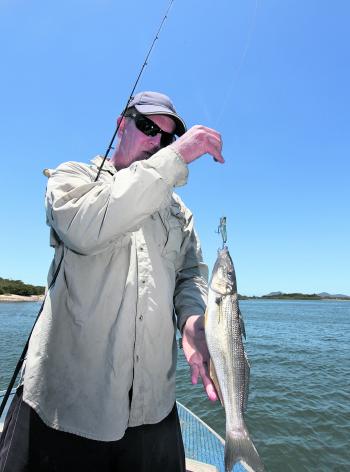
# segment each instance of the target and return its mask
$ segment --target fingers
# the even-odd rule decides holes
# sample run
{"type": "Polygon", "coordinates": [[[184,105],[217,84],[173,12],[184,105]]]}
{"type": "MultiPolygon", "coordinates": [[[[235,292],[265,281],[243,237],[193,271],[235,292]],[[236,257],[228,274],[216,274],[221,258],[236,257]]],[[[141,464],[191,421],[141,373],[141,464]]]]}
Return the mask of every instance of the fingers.
{"type": "Polygon", "coordinates": [[[218,397],[214,386],[211,382],[211,384],[208,384],[205,388],[207,395],[210,401],[214,402],[218,400],[218,397]]]}
{"type": "Polygon", "coordinates": [[[191,364],[191,380],[193,385],[197,384],[199,376],[201,377],[203,385],[209,400],[214,401],[218,400],[218,398],[215,387],[210,378],[208,372],[208,370],[205,363],[201,365],[195,364],[191,364]]]}
{"type": "Polygon", "coordinates": [[[202,126],[197,126],[201,130],[205,137],[207,141],[207,149],[205,152],[213,156],[213,157],[216,162],[225,163],[224,159],[222,155],[222,150],[223,144],[222,139],[220,133],[215,130],[214,129],[202,126]]]}
{"type": "Polygon", "coordinates": [[[191,381],[193,385],[197,384],[198,382],[199,372],[200,370],[198,364],[193,364],[189,367],[191,367],[191,381]]]}
{"type": "Polygon", "coordinates": [[[200,370],[200,373],[204,387],[206,391],[208,397],[210,401],[215,401],[218,399],[215,388],[210,377],[208,373],[207,364],[204,364],[200,370]]]}
{"type": "Polygon", "coordinates": [[[220,133],[213,129],[200,125],[196,125],[191,128],[183,135],[173,143],[170,146],[180,153],[185,162],[188,164],[207,153],[213,156],[214,160],[221,163],[225,163],[222,153],[222,139],[220,133]]]}
{"type": "Polygon", "coordinates": [[[223,164],[225,161],[223,157],[221,152],[222,150],[222,141],[220,135],[218,136],[219,137],[215,136],[209,138],[209,145],[207,153],[208,153],[213,156],[214,161],[219,162],[223,164]]]}

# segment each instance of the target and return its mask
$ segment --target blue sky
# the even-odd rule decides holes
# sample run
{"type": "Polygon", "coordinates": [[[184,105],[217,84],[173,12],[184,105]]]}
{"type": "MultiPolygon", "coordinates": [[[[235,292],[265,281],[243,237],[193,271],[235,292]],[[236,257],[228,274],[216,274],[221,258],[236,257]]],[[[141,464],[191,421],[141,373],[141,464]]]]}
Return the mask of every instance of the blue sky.
{"type": "MultiPolygon", "coordinates": [[[[217,165],[208,155],[190,165],[189,185],[177,190],[194,214],[206,261],[212,267],[221,240],[215,233],[220,216],[226,215],[228,222],[228,244],[236,267],[239,293],[260,295],[272,291],[350,293],[349,209],[350,105],[350,34],[348,24],[350,5],[348,1],[232,0],[176,0],[137,90],[158,90],[169,94],[189,126],[200,123],[217,129],[223,135],[225,166],[217,165]]],[[[51,256],[43,204],[46,181],[41,170],[67,160],[87,161],[97,154],[103,154],[113,132],[116,118],[126,101],[151,42],[169,2],[164,0],[125,2],[106,0],[65,0],[58,2],[38,0],[0,0],[0,35],[2,71],[0,77],[2,182],[0,187],[2,207],[0,242],[0,276],[44,285],[51,256]]]]}

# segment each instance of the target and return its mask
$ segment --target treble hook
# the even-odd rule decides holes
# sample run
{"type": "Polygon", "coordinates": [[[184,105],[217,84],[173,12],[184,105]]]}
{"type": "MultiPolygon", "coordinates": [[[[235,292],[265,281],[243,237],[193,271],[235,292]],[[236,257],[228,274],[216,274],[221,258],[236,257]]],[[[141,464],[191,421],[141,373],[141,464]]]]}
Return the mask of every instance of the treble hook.
{"type": "Polygon", "coordinates": [[[227,241],[227,236],[226,221],[226,217],[224,216],[220,218],[220,222],[217,230],[217,234],[221,234],[222,239],[223,243],[223,248],[224,248],[227,241]]]}

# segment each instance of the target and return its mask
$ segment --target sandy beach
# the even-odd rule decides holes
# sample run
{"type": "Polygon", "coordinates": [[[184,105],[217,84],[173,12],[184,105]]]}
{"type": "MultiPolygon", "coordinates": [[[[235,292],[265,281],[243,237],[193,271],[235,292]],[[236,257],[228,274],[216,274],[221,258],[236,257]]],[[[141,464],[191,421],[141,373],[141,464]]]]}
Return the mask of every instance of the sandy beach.
{"type": "Polygon", "coordinates": [[[44,299],[44,295],[39,295],[23,296],[17,295],[11,294],[13,295],[0,295],[0,303],[3,302],[39,302],[43,300],[44,299]]]}

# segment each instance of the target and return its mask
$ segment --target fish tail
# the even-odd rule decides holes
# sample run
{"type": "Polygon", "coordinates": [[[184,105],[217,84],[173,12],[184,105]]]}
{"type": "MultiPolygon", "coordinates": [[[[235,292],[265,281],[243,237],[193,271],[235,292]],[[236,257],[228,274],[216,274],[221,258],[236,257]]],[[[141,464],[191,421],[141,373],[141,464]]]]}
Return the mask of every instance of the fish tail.
{"type": "Polygon", "coordinates": [[[249,470],[256,472],[264,472],[265,470],[264,466],[254,445],[245,427],[237,430],[231,430],[226,432],[225,453],[225,472],[231,472],[233,467],[237,462],[242,461],[244,465],[248,466],[249,470]]]}

